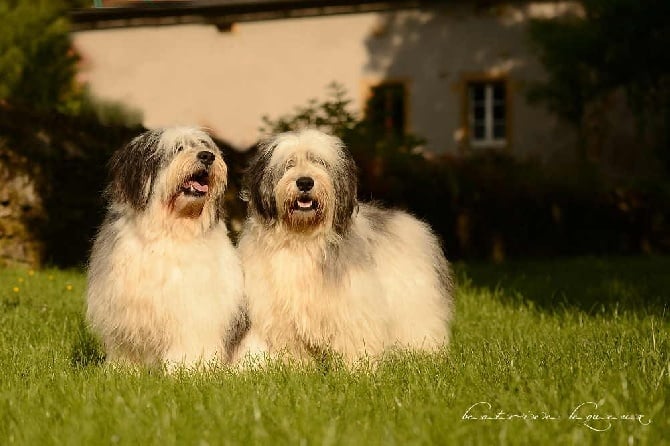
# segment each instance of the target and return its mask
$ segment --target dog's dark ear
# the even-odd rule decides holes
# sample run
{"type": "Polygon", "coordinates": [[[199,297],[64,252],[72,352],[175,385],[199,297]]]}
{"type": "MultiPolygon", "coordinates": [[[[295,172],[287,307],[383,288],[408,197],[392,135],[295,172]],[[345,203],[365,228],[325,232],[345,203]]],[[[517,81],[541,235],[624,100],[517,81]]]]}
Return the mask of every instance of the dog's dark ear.
{"type": "Polygon", "coordinates": [[[244,177],[243,192],[244,198],[248,199],[250,205],[255,212],[269,222],[277,218],[277,208],[274,193],[274,182],[273,173],[269,167],[272,155],[272,146],[262,146],[255,157],[251,162],[244,177]]]}
{"type": "Polygon", "coordinates": [[[341,235],[347,231],[350,225],[352,215],[357,206],[357,168],[355,162],[346,148],[342,147],[342,157],[336,167],[334,174],[334,185],[336,202],[334,212],[333,227],[336,232],[341,235]]]}
{"type": "Polygon", "coordinates": [[[153,130],[144,133],[135,138],[122,148],[116,151],[112,156],[109,162],[110,185],[107,190],[108,199],[113,202],[130,204],[135,210],[144,210],[148,204],[153,188],[153,184],[161,165],[162,155],[158,153],[157,146],[159,144],[162,132],[153,130]]]}

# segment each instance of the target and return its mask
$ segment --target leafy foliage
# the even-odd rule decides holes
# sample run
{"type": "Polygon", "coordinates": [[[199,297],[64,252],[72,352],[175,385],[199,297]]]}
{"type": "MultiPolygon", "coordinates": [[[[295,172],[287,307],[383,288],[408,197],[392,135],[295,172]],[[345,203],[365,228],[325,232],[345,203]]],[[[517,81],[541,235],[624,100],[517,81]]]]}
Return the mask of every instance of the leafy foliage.
{"type": "Polygon", "coordinates": [[[118,102],[100,99],[94,96],[87,87],[76,82],[77,66],[80,57],[73,48],[69,33],[69,26],[66,16],[67,9],[89,5],[87,0],[13,0],[0,3],[0,52],[0,101],[22,108],[40,111],[59,111],[70,115],[85,116],[107,125],[136,126],[142,122],[142,112],[118,102]]]}
{"type": "Polygon", "coordinates": [[[349,109],[351,102],[347,97],[346,89],[340,84],[333,82],[327,86],[327,99],[321,103],[315,98],[310,100],[306,106],[298,106],[293,113],[273,119],[266,115],[262,117],[263,123],[260,130],[265,137],[277,133],[297,130],[310,127],[320,129],[325,132],[341,137],[356,127],[358,123],[357,117],[349,109]]]}
{"type": "Polygon", "coordinates": [[[15,105],[29,106],[36,109],[46,110],[53,109],[65,110],[70,102],[77,100],[79,91],[75,81],[76,67],[79,57],[72,49],[69,34],[69,27],[64,13],[74,2],[40,0],[38,1],[16,0],[0,3],[0,21],[3,25],[0,29],[0,99],[15,105]]]}
{"type": "Polygon", "coordinates": [[[666,18],[670,15],[670,3],[665,0],[582,0],[584,15],[574,15],[552,20],[536,20],[531,23],[530,36],[540,58],[548,73],[548,81],[535,85],[529,98],[543,102],[561,117],[578,128],[584,128],[588,107],[618,91],[625,92],[629,106],[637,119],[639,131],[652,133],[656,144],[666,151],[670,140],[670,54],[667,50],[670,45],[670,26],[666,18]]]}

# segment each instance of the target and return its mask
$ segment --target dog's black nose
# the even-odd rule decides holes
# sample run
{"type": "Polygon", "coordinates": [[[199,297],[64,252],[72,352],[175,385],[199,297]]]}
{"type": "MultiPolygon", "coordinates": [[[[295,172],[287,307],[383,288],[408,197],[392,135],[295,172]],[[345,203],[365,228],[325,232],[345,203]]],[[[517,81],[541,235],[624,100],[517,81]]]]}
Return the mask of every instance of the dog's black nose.
{"type": "Polygon", "coordinates": [[[299,190],[303,192],[307,192],[311,190],[313,188],[314,184],[314,180],[310,177],[301,177],[296,180],[296,184],[299,190]]]}
{"type": "Polygon", "coordinates": [[[201,151],[197,154],[197,158],[204,164],[208,166],[212,164],[214,161],[215,157],[214,153],[213,153],[209,151],[201,151]]]}

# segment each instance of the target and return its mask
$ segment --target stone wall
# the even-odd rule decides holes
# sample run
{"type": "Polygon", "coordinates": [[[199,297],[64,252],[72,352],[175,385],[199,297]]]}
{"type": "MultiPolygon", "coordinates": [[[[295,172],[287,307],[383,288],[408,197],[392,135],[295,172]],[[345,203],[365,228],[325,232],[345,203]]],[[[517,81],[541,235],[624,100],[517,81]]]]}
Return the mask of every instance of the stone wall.
{"type": "Polygon", "coordinates": [[[32,166],[26,157],[0,146],[0,266],[21,264],[31,266],[38,266],[43,262],[44,246],[37,232],[41,222],[45,221],[45,211],[37,183],[39,176],[39,168],[32,166]]]}

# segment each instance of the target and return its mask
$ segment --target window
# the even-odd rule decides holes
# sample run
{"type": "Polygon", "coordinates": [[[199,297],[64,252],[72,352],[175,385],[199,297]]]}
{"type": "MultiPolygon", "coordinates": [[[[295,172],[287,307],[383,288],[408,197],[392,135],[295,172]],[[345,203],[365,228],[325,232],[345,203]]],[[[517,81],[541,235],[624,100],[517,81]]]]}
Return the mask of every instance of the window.
{"type": "Polygon", "coordinates": [[[401,82],[386,82],[371,88],[371,95],[367,102],[366,109],[366,117],[373,127],[383,130],[385,134],[398,137],[404,135],[406,124],[406,90],[405,85],[401,82]]]}
{"type": "Polygon", "coordinates": [[[468,108],[468,130],[470,145],[474,147],[500,147],[507,144],[507,123],[506,86],[504,81],[494,81],[492,82],[472,82],[468,84],[467,94],[468,108]]]}

